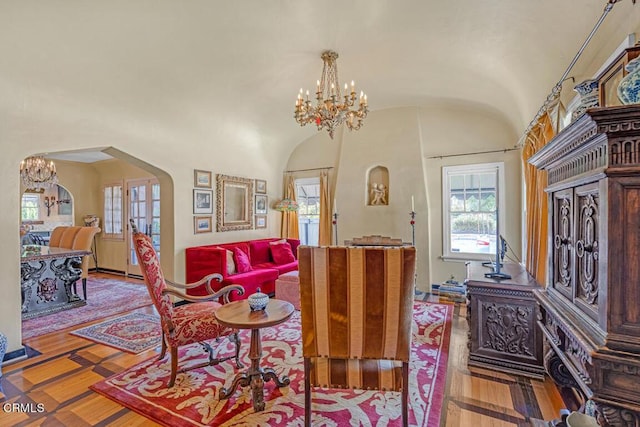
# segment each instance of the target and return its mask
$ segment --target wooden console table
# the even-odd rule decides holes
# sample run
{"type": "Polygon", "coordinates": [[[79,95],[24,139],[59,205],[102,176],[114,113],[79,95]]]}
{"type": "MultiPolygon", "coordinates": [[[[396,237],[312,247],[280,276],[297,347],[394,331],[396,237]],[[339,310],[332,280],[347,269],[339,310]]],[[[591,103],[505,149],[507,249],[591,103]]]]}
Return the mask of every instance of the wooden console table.
{"type": "Polygon", "coordinates": [[[34,245],[26,245],[21,254],[21,287],[22,303],[21,310],[23,319],[31,318],[49,314],[76,307],[85,305],[87,301],[83,300],[73,292],[72,287],[76,281],[80,278],[82,271],[80,267],[82,262],[82,257],[92,252],[81,250],[75,250],[34,245]]]}
{"type": "Polygon", "coordinates": [[[533,291],[540,287],[523,267],[514,263],[505,263],[501,271],[510,275],[512,279],[498,280],[485,277],[485,273],[492,272],[491,268],[478,263],[470,263],[467,268],[467,318],[469,325],[469,356],[468,365],[498,370],[524,376],[541,379],[544,375],[542,344],[542,334],[536,324],[538,313],[533,291]]]}

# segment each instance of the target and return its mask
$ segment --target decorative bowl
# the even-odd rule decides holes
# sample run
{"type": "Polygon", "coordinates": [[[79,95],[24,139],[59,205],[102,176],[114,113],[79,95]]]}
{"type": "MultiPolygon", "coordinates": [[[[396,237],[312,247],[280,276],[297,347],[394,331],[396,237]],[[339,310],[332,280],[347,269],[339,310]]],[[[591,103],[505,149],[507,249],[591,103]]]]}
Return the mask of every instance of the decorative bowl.
{"type": "Polygon", "coordinates": [[[259,287],[256,292],[248,297],[248,301],[251,311],[260,311],[265,309],[269,301],[269,296],[261,292],[259,287]]]}

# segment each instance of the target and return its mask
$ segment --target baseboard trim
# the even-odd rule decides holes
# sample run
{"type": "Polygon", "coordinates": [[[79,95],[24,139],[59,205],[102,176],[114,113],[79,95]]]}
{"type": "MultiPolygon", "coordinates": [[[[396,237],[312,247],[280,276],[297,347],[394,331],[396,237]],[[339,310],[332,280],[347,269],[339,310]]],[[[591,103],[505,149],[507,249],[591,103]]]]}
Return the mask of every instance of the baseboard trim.
{"type": "Polygon", "coordinates": [[[125,271],[112,269],[104,268],[100,267],[99,269],[92,269],[89,271],[96,273],[104,273],[116,275],[126,277],[137,279],[143,279],[143,275],[131,274],[126,274],[125,271]]]}
{"type": "Polygon", "coordinates": [[[90,270],[93,272],[102,272],[117,275],[125,276],[125,272],[121,270],[118,270],[100,267],[101,268],[95,269],[96,268],[90,270]]]}
{"type": "Polygon", "coordinates": [[[25,348],[24,346],[20,348],[19,349],[8,352],[4,355],[3,362],[3,364],[14,363],[28,358],[26,346],[25,348]]]}

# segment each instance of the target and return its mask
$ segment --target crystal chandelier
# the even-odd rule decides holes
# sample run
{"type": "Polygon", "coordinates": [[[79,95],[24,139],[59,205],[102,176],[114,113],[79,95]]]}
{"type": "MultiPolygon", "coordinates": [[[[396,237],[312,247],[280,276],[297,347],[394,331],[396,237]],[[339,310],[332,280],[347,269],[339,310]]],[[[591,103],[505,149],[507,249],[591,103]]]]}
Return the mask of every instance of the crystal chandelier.
{"type": "Polygon", "coordinates": [[[42,156],[33,156],[27,158],[20,163],[20,173],[23,184],[29,189],[37,189],[49,187],[58,183],[58,180],[55,165],[52,160],[47,162],[42,156]]]}
{"type": "Polygon", "coordinates": [[[343,123],[351,130],[359,130],[368,111],[367,97],[361,90],[359,99],[356,94],[354,81],[351,81],[351,88],[345,83],[343,96],[338,78],[337,62],[338,54],[332,51],[324,51],[321,56],[324,62],[321,80],[317,81],[316,95],[317,105],[312,106],[309,96],[309,90],[306,91],[306,98],[301,88],[297,98],[294,117],[301,126],[311,123],[316,124],[318,130],[326,129],[332,139],[336,128],[343,123]],[[359,103],[356,109],[356,99],[359,103]]]}

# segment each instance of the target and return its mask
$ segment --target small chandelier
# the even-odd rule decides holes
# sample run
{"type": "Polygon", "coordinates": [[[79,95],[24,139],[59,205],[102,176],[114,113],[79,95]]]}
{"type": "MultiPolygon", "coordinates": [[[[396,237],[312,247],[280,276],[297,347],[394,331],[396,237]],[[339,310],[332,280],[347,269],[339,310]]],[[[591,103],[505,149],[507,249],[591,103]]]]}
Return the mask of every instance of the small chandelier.
{"type": "Polygon", "coordinates": [[[23,184],[29,189],[43,189],[54,185],[58,183],[58,181],[55,164],[51,161],[46,160],[40,156],[33,156],[27,158],[20,163],[20,173],[23,184]]]}
{"type": "Polygon", "coordinates": [[[311,123],[316,124],[318,130],[326,129],[332,139],[336,128],[343,123],[351,130],[359,130],[368,111],[367,97],[361,90],[359,99],[356,94],[354,81],[351,81],[350,91],[347,84],[344,85],[344,96],[342,93],[338,78],[337,62],[338,54],[332,51],[324,51],[321,56],[324,62],[321,80],[317,81],[316,95],[317,105],[312,107],[309,97],[309,91],[307,90],[305,99],[302,88],[297,98],[294,117],[301,126],[311,123]],[[358,108],[354,107],[358,98],[358,108]]]}

